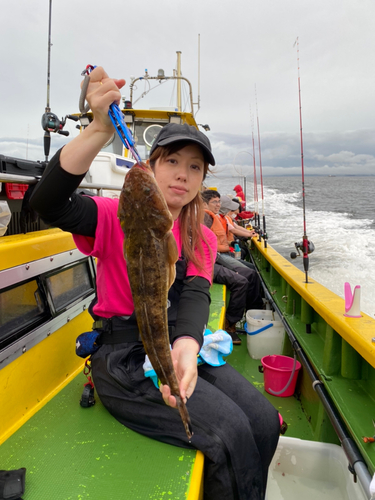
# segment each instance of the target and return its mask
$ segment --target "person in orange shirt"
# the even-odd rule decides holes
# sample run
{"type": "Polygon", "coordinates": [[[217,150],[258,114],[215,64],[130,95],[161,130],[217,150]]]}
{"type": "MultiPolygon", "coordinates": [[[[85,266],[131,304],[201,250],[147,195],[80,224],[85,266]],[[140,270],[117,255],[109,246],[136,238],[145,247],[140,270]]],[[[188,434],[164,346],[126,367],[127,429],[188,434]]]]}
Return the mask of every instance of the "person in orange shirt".
{"type": "MultiPolygon", "coordinates": [[[[222,217],[219,214],[221,203],[221,196],[217,191],[211,190],[206,190],[201,193],[205,210],[204,224],[214,232],[217,238],[218,244],[218,251],[216,263],[221,265],[248,279],[248,286],[246,294],[246,310],[253,309],[263,309],[263,301],[261,293],[261,283],[257,271],[250,267],[240,260],[235,259],[231,254],[228,239],[230,233],[229,226],[225,218],[225,225],[222,221],[222,217]]],[[[235,330],[235,324],[233,325],[225,325],[229,327],[224,329],[229,333],[235,330]]],[[[241,228],[244,232],[245,230],[250,237],[253,235],[245,229],[241,228]]],[[[223,203],[226,204],[226,199],[223,203]]]]}

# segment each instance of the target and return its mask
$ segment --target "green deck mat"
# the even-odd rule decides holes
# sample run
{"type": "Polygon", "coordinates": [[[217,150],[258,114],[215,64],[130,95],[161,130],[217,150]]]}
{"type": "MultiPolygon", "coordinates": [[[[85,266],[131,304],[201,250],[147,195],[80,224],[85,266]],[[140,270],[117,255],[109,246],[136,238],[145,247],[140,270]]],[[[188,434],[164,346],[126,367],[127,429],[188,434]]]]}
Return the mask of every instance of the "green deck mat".
{"type": "MultiPolygon", "coordinates": [[[[69,500],[73,499],[112,500],[182,500],[186,498],[196,452],[160,443],[129,430],[114,419],[105,409],[97,396],[95,406],[85,409],[80,407],[79,401],[86,379],[83,375],[79,375],[59,393],[0,447],[0,469],[10,470],[26,467],[26,490],[22,500],[69,500]]],[[[311,429],[298,400],[294,397],[282,398],[270,395],[264,391],[263,376],[258,370],[261,360],[253,360],[247,353],[246,336],[242,335],[242,346],[235,346],[227,361],[241,373],[259,390],[264,394],[281,414],[289,426],[287,436],[312,439],[311,429]]],[[[211,312],[208,327],[212,332],[219,328],[220,311],[223,305],[222,287],[216,285],[212,291],[211,312]]]]}
{"type": "Polygon", "coordinates": [[[281,397],[273,396],[264,390],[264,378],[263,374],[259,372],[258,367],[261,366],[261,361],[252,359],[249,355],[247,349],[247,335],[239,335],[242,340],[242,344],[233,346],[233,353],[227,358],[227,362],[233,366],[238,371],[258,389],[271,403],[279,412],[282,416],[284,420],[289,426],[285,436],[294,437],[302,439],[313,440],[313,435],[311,427],[304,413],[300,402],[295,396],[285,397],[281,397]]]}
{"type": "Polygon", "coordinates": [[[114,419],[106,410],[96,397],[96,405],[90,408],[80,408],[79,401],[86,378],[80,374],[66,387],[4,443],[0,446],[0,469],[10,470],[26,467],[26,486],[23,500],[66,500],[77,499],[108,500],[180,500],[186,498],[196,452],[161,443],[138,434],[128,429],[114,419]]]}

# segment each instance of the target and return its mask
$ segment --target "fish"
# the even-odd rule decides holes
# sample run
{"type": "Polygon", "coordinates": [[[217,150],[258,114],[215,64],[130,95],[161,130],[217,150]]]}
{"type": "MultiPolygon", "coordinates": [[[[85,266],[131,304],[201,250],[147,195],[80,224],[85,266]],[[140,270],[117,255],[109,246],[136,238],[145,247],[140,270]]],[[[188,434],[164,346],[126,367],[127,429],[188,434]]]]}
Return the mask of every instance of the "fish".
{"type": "Polygon", "coordinates": [[[149,166],[142,163],[134,165],[126,175],[120,196],[118,210],[118,218],[125,236],[124,243],[124,252],[138,327],[143,345],[153,367],[161,383],[170,387],[171,393],[176,399],[178,409],[189,441],[193,434],[188,410],[180,394],[178,382],[171,356],[167,319],[168,291],[175,279],[175,265],[179,256],[176,242],[171,230],[173,226],[173,219],[162,193],[149,166]]]}

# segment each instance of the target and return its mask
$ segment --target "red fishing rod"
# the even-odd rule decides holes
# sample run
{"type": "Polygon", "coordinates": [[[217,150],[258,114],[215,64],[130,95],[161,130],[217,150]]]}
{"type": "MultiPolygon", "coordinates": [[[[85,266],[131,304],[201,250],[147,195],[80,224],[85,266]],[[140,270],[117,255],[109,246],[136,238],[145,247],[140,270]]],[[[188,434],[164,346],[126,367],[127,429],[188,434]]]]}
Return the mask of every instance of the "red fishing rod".
{"type": "MultiPolygon", "coordinates": [[[[259,212],[258,201],[257,178],[256,173],[256,165],[255,152],[254,131],[254,124],[253,117],[251,114],[252,130],[252,137],[253,157],[254,179],[254,215],[255,225],[255,229],[259,234],[260,226],[259,212]]],[[[250,109],[250,114],[251,112],[251,107],[250,109]]]]}
{"type": "Polygon", "coordinates": [[[300,132],[301,161],[302,177],[302,189],[303,211],[303,226],[304,228],[303,241],[299,243],[295,243],[297,254],[294,251],[290,255],[293,259],[300,255],[299,250],[302,250],[303,254],[303,265],[305,273],[306,281],[304,282],[308,283],[309,257],[308,255],[315,249],[313,243],[308,240],[306,226],[305,192],[304,173],[304,164],[303,143],[302,120],[301,92],[300,77],[299,50],[299,41],[298,36],[293,46],[294,47],[297,43],[297,55],[298,77],[299,108],[300,132]]]}
{"type": "MultiPolygon", "coordinates": [[[[263,180],[262,171],[261,151],[260,134],[259,119],[258,112],[257,97],[256,88],[256,84],[255,86],[255,90],[256,108],[257,119],[258,141],[259,158],[260,174],[261,187],[262,203],[262,209],[263,229],[264,247],[267,248],[267,242],[266,223],[265,219],[264,200],[263,180]]],[[[261,241],[261,237],[260,235],[259,241],[261,241]]],[[[259,224],[260,226],[260,222],[259,220],[259,224]]]]}
{"type": "Polygon", "coordinates": [[[259,230],[260,228],[260,222],[259,213],[258,198],[257,181],[256,170],[255,149],[254,137],[254,133],[252,131],[252,137],[253,155],[254,175],[254,201],[255,221],[255,225],[259,230]]]}

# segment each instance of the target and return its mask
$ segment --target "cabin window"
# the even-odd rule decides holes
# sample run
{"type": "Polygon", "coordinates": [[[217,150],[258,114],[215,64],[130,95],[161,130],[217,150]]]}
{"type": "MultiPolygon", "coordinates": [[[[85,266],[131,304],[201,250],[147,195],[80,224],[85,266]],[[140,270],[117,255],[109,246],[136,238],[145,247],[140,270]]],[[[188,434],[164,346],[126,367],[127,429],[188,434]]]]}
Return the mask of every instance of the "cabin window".
{"type": "Polygon", "coordinates": [[[136,121],[135,125],[135,129],[134,138],[136,143],[136,147],[141,157],[141,158],[148,159],[150,150],[153,143],[156,137],[164,125],[159,123],[143,121],[136,121]]]}
{"type": "Polygon", "coordinates": [[[34,330],[69,309],[95,292],[95,265],[92,258],[85,258],[36,277],[0,291],[0,351],[19,339],[25,337],[34,330]]]}
{"type": "Polygon", "coordinates": [[[95,291],[94,277],[94,273],[91,260],[86,259],[77,264],[68,266],[53,273],[42,276],[42,280],[45,288],[47,299],[51,309],[52,315],[58,314],[65,310],[76,302],[86,297],[95,291]]]}
{"type": "Polygon", "coordinates": [[[0,349],[21,337],[27,331],[31,328],[40,324],[50,317],[47,305],[41,294],[37,279],[0,292],[0,349]]]}

